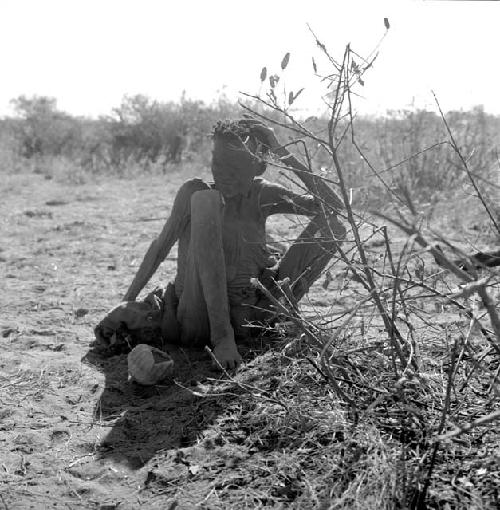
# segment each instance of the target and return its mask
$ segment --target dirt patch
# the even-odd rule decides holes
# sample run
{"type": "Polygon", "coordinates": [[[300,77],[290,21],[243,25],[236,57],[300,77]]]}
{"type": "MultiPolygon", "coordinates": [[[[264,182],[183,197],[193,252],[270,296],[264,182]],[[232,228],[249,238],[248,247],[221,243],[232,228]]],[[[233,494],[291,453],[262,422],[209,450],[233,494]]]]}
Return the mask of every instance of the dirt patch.
{"type": "MultiPolygon", "coordinates": [[[[5,177],[0,193],[3,227],[1,264],[6,278],[1,298],[0,425],[1,468],[0,473],[0,501],[8,508],[139,508],[148,501],[165,509],[165,494],[175,481],[183,482],[185,497],[174,499],[187,508],[212,490],[213,475],[249,456],[216,436],[206,448],[196,446],[205,433],[228,409],[228,405],[239,396],[233,390],[226,395],[219,373],[213,371],[206,353],[172,348],[170,353],[176,362],[175,380],[153,388],[144,388],[127,381],[126,356],[103,357],[89,350],[93,327],[121,298],[152,238],[161,228],[176,190],[183,180],[180,176],[132,181],[111,181],[75,187],[48,181],[37,175],[20,175],[5,177]]],[[[172,279],[175,260],[174,251],[148,288],[172,279]]],[[[243,350],[246,359],[251,360],[263,347],[250,346],[243,350]]],[[[235,474],[232,484],[242,483],[235,474]]]]}
{"type": "MultiPolygon", "coordinates": [[[[46,180],[40,175],[4,175],[0,184],[1,239],[0,266],[4,276],[0,304],[0,509],[55,508],[135,509],[142,508],[328,508],[333,501],[341,508],[391,508],[391,501],[404,501],[399,490],[414,481],[405,468],[418,469],[420,447],[427,444],[440,417],[437,403],[418,401],[416,385],[407,389],[400,402],[393,396],[373,409],[371,417],[354,428],[355,418],[326,382],[314,357],[295,334],[291,343],[262,338],[241,347],[245,363],[234,381],[214,371],[205,352],[169,348],[176,365],[174,378],[151,389],[127,382],[126,355],[105,357],[89,349],[94,325],[120,301],[154,235],[160,231],[177,188],[187,177],[176,174],[162,177],[144,176],[135,180],[103,180],[98,183],[70,186],[46,180]]],[[[498,434],[492,429],[442,448],[429,494],[434,508],[489,508],[498,503],[499,469],[498,434]]],[[[357,371],[356,395],[366,407],[395,384],[376,369],[386,359],[380,323],[367,324],[361,316],[354,324],[358,331],[373,328],[364,340],[372,349],[359,352],[348,336],[342,339],[344,351],[353,350],[345,362],[357,371]]],[[[453,310],[429,306],[417,328],[430,361],[420,383],[438,388],[444,384],[442,360],[448,359],[443,331],[460,330],[467,321],[453,310]]],[[[314,320],[328,334],[333,315],[353,304],[357,289],[341,267],[336,266],[320,280],[303,302],[304,317],[314,320]]],[[[462,392],[454,417],[459,422],[469,418],[463,409],[484,396],[488,383],[471,373],[472,391],[462,392]]],[[[302,228],[299,221],[273,218],[270,224],[272,238],[283,244],[302,228]]],[[[145,292],[172,280],[176,254],[174,249],[145,292]]],[[[493,374],[499,363],[485,355],[493,374]]]]}

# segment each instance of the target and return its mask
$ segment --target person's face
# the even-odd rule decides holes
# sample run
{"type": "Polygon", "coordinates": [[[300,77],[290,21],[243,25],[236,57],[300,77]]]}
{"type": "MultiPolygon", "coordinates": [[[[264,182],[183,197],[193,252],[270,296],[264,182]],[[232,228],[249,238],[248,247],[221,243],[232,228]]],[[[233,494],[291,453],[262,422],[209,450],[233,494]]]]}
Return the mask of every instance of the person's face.
{"type": "Polygon", "coordinates": [[[243,169],[212,161],[212,171],[216,187],[222,194],[226,198],[230,198],[239,195],[247,196],[249,192],[255,175],[252,169],[243,169]]]}
{"type": "Polygon", "coordinates": [[[253,180],[261,168],[259,161],[255,155],[258,143],[250,136],[245,139],[233,139],[227,151],[223,150],[218,150],[217,146],[214,147],[212,162],[212,171],[216,187],[226,199],[240,195],[247,196],[250,190],[253,180]]]}

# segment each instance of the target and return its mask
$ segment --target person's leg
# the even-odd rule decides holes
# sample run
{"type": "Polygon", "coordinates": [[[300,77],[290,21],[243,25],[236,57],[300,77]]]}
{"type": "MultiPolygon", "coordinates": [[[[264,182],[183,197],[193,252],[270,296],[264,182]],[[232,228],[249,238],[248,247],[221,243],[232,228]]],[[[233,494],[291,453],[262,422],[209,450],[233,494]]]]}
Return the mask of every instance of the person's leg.
{"type": "MultiPolygon", "coordinates": [[[[208,315],[207,307],[203,293],[198,272],[197,258],[194,252],[196,249],[193,245],[193,236],[192,234],[187,256],[185,278],[183,284],[183,290],[178,303],[176,318],[179,325],[179,339],[182,344],[194,346],[202,346],[209,343],[210,339],[210,325],[208,315]]],[[[193,229],[191,226],[191,231],[193,234],[193,229]]]]}
{"type": "Polygon", "coordinates": [[[234,339],[234,333],[230,320],[230,312],[227,291],[226,269],[222,235],[223,203],[220,193],[214,190],[207,190],[194,193],[191,200],[191,233],[186,266],[186,274],[177,312],[177,318],[180,325],[181,342],[190,345],[209,342],[215,347],[214,352],[220,361],[232,367],[239,358],[234,339]]]}

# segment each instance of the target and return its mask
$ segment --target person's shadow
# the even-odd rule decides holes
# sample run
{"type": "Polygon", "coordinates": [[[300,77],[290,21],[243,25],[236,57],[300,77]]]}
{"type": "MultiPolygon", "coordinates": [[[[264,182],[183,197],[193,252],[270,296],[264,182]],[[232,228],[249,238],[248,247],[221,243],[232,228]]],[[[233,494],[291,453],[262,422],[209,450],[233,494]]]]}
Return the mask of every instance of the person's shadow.
{"type": "MultiPolygon", "coordinates": [[[[237,397],[239,388],[232,388],[230,394],[219,395],[210,391],[211,387],[217,386],[217,379],[226,377],[213,367],[209,354],[202,350],[186,349],[170,345],[166,349],[174,360],[175,366],[173,377],[156,386],[143,386],[127,381],[127,356],[123,354],[106,357],[91,348],[81,360],[95,367],[105,375],[105,387],[94,408],[94,420],[98,423],[110,426],[110,431],[102,440],[99,449],[99,456],[124,464],[130,469],[140,469],[160,450],[164,451],[192,446],[199,438],[203,430],[207,429],[226,408],[229,401],[237,397]]],[[[263,352],[265,348],[262,343],[254,339],[250,344],[239,344],[239,349],[244,358],[248,360],[263,352]]]]}

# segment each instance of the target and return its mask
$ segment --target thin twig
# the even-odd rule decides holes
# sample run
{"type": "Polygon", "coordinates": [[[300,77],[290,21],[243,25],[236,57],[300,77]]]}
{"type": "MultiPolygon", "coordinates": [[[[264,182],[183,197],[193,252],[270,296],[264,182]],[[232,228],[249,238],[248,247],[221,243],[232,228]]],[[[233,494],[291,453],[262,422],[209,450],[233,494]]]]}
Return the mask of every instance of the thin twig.
{"type": "Polygon", "coordinates": [[[434,438],[434,441],[442,441],[450,439],[458,436],[466,432],[468,432],[480,426],[483,426],[496,421],[500,419],[500,409],[487,415],[481,417],[467,424],[460,425],[455,429],[448,433],[443,435],[439,435],[434,438]]]}
{"type": "MultiPolygon", "coordinates": [[[[440,435],[444,428],[449,410],[451,401],[451,392],[453,387],[458,345],[458,337],[457,337],[452,348],[450,364],[448,371],[447,385],[446,388],[445,399],[438,428],[438,435],[440,435]]],[[[433,471],[435,466],[438,451],[441,442],[437,441],[434,444],[427,473],[422,490],[419,493],[415,508],[419,509],[424,507],[424,503],[426,499],[433,471]]]]}
{"type": "Polygon", "coordinates": [[[463,156],[461,151],[454,137],[434,91],[431,91],[440,113],[441,117],[449,135],[452,147],[458,156],[477,195],[480,200],[497,231],[500,235],[500,227],[497,222],[495,216],[491,211],[487,203],[475,181],[474,177],[473,177],[466,160],[463,156]]]}

